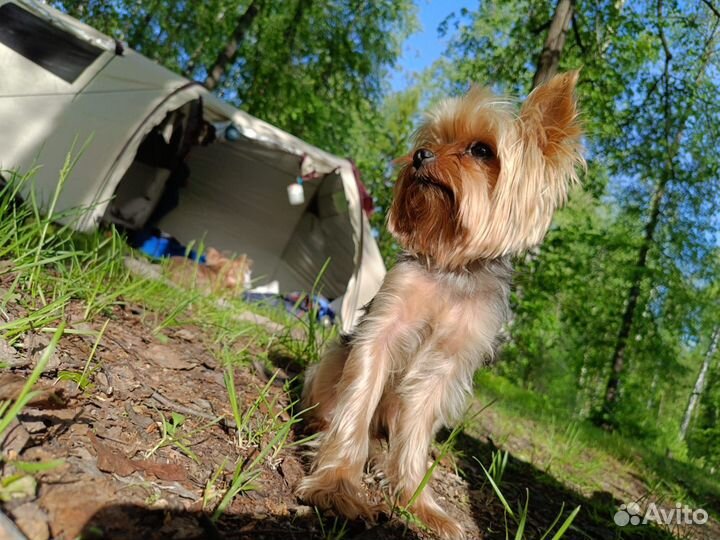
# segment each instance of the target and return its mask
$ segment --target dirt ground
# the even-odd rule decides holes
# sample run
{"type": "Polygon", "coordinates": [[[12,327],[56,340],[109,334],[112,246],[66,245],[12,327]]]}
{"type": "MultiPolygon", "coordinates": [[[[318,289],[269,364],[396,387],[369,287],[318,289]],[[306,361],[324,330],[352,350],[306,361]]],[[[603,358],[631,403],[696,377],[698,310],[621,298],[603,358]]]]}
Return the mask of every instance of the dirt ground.
{"type": "MultiPolygon", "coordinates": [[[[293,491],[308,465],[302,447],[286,449],[273,459],[264,461],[254,489],[239,494],[216,522],[209,517],[228,484],[236,461],[251,461],[254,450],[236,444],[235,430],[225,420],[213,423],[214,418],[233,418],[220,367],[201,331],[190,325],[153,334],[149,316],[139,307],[128,305],[114,308],[95,356],[94,386],[80,392],[73,380],[56,381],[60,372],[81,372],[95,342],[95,337],[80,334],[64,336],[40,381],[41,394],[26,407],[1,443],[8,457],[30,462],[62,459],[62,465],[34,475],[38,483],[2,504],[2,510],[30,540],[90,538],[137,539],[295,539],[330,538],[385,539],[395,538],[430,539],[431,535],[397,517],[383,519],[378,523],[352,522],[343,531],[342,522],[329,512],[319,513],[296,498],[293,491]],[[167,419],[179,412],[186,418],[181,428],[192,457],[173,444],[151,451],[162,438],[162,415],[167,419]],[[225,470],[213,483],[213,476],[224,465],[225,470]]],[[[531,510],[525,538],[539,538],[565,504],[564,518],[577,504],[583,507],[566,539],[651,538],[641,531],[620,535],[610,516],[620,502],[604,491],[587,498],[573,492],[533,466],[511,457],[502,487],[511,504],[524,499],[526,487],[531,492],[531,510]]],[[[438,468],[432,485],[442,504],[467,527],[469,538],[505,539],[504,511],[473,456],[487,465],[495,448],[491,439],[462,433],[455,446],[458,450],[438,468]]],[[[37,358],[50,341],[50,333],[34,333],[10,347],[0,341],[0,360],[11,367],[0,372],[0,399],[12,397],[25,380],[37,358]]],[[[236,369],[235,383],[242,411],[251,405],[268,379],[268,370],[253,366],[236,369]]],[[[290,403],[282,382],[296,374],[283,364],[270,392],[280,409],[290,403]]],[[[81,306],[71,306],[66,314],[72,329],[101,331],[102,324],[83,322],[81,306]]],[[[10,534],[0,523],[0,539],[10,534]]],[[[706,530],[719,539],[718,529],[706,530]]],[[[302,434],[291,433],[291,442],[302,434]]],[[[378,490],[373,482],[368,490],[378,490]]]]}

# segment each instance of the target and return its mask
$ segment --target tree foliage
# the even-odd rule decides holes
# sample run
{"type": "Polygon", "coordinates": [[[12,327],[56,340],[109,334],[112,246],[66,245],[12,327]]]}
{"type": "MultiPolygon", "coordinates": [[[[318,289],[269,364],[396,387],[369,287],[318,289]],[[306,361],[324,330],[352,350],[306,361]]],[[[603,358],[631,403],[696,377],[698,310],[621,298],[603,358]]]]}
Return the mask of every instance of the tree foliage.
{"type": "Polygon", "coordinates": [[[344,155],[354,155],[357,144],[350,134],[358,122],[376,122],[381,105],[385,75],[397,59],[402,41],[415,24],[415,9],[411,1],[303,0],[272,2],[265,0],[210,0],[206,2],[188,2],[184,0],[151,0],[147,2],[56,0],[57,6],[171,69],[203,82],[220,54],[234,37],[239,20],[252,6],[257,10],[219,84],[217,91],[222,97],[249,112],[327,150],[344,155]]]}

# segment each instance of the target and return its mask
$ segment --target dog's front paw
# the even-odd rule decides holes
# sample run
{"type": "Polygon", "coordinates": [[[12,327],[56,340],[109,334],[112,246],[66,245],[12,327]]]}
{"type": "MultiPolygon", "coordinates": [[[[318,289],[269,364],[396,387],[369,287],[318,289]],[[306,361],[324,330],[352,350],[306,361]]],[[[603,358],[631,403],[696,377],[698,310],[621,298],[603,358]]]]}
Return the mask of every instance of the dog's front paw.
{"type": "Polygon", "coordinates": [[[381,510],[377,505],[369,504],[362,492],[360,484],[334,472],[329,472],[317,472],[306,478],[300,483],[296,493],[303,500],[321,508],[332,508],[349,519],[356,519],[360,517],[374,521],[381,510]]]}
{"type": "Polygon", "coordinates": [[[414,514],[426,525],[435,532],[438,536],[444,540],[461,540],[465,539],[465,531],[462,525],[438,507],[426,505],[416,506],[413,509],[414,514]]]}

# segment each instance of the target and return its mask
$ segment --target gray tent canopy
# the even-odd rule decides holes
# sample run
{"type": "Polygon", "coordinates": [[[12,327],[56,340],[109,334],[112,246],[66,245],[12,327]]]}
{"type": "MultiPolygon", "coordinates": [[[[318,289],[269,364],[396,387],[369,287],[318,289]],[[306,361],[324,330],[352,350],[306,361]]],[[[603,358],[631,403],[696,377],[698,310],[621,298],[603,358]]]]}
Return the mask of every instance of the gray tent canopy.
{"type": "Polygon", "coordinates": [[[350,329],[361,306],[371,299],[384,277],[385,268],[362,207],[352,163],[321,150],[227,104],[196,83],[175,74],[131,50],[122,50],[114,40],[42,3],[28,0],[0,0],[0,61],[5,75],[0,79],[0,170],[35,170],[33,185],[39,200],[47,204],[56,188],[59,174],[68,152],[82,152],[58,200],[57,211],[83,207],[83,212],[71,225],[86,232],[106,222],[137,230],[151,222],[181,163],[185,173],[176,206],[157,218],[156,225],[185,244],[196,242],[237,253],[247,253],[255,262],[252,276],[268,282],[276,279],[283,291],[309,290],[326,259],[331,259],[322,289],[330,298],[337,298],[344,329],[350,329]],[[153,138],[170,143],[189,136],[191,121],[218,132],[216,139],[208,144],[186,145],[173,166],[141,158],[153,138]],[[304,203],[296,206],[289,204],[286,186],[303,176],[304,203]],[[230,126],[234,136],[222,137],[230,126]]]}

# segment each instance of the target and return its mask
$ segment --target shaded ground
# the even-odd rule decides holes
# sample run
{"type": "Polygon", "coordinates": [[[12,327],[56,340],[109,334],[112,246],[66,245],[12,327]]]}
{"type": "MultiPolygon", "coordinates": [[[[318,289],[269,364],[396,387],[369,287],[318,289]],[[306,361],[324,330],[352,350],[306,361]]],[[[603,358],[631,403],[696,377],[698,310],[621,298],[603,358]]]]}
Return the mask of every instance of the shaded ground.
{"type": "MultiPolygon", "coordinates": [[[[299,447],[287,445],[262,461],[252,488],[239,494],[216,522],[210,516],[230,483],[236,462],[250,465],[258,446],[238,444],[222,370],[202,332],[192,325],[157,331],[153,317],[134,305],[113,308],[93,360],[92,385],[81,392],[72,380],[57,381],[59,374],[82,372],[96,342],[95,333],[101,331],[105,321],[83,322],[81,305],[70,305],[65,315],[76,334],[63,337],[40,382],[42,393],[22,412],[1,445],[8,458],[38,463],[62,458],[63,464],[33,475],[37,482],[1,504],[3,509],[30,539],[115,538],[235,538],[270,539],[307,538],[426,539],[432,536],[396,517],[371,526],[361,522],[346,524],[329,513],[319,514],[292,494],[307,465],[299,447]],[[176,439],[152,452],[161,440],[173,413],[184,415],[176,430],[176,439]]],[[[645,487],[641,479],[621,479],[625,494],[614,488],[607,471],[598,491],[583,494],[559,483],[551,475],[511,456],[531,447],[531,441],[507,439],[504,446],[512,452],[500,486],[512,508],[531,494],[525,538],[540,538],[563,508],[561,521],[579,504],[582,508],[566,538],[662,538],[667,536],[648,525],[624,529],[613,525],[612,516],[624,497],[639,496],[645,487]]],[[[452,455],[443,460],[432,485],[445,507],[466,525],[470,538],[506,538],[504,510],[475,458],[487,467],[496,449],[491,439],[461,432],[452,455]]],[[[0,341],[0,360],[10,368],[0,371],[0,400],[14,396],[40,354],[49,343],[51,333],[37,331],[10,346],[0,341]]],[[[282,422],[291,398],[284,384],[291,375],[281,369],[253,420],[260,447],[270,443],[274,433],[262,433],[263,422],[274,415],[282,422]]],[[[268,380],[267,372],[256,365],[234,370],[240,410],[251,408],[268,380]]],[[[720,530],[715,523],[693,530],[684,529],[681,534],[696,538],[720,539],[720,530]]],[[[490,411],[483,424],[492,437],[494,417],[490,411]]],[[[5,464],[2,477],[12,474],[12,465],[5,464]]],[[[287,440],[290,444],[301,435],[292,432],[287,440]]],[[[515,526],[510,519],[507,528],[514,535],[515,526]]],[[[8,316],[20,316],[9,307],[8,316]]]]}

